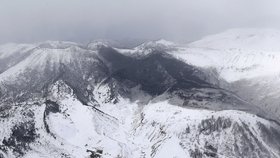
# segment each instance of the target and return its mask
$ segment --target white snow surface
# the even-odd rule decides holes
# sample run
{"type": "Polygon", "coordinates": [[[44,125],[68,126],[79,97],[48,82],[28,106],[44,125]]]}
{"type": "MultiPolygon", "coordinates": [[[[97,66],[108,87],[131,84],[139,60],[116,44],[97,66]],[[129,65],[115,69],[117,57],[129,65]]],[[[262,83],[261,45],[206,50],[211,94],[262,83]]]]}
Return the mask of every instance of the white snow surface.
{"type": "Polygon", "coordinates": [[[0,45],[0,59],[6,58],[13,55],[17,55],[23,53],[24,53],[29,50],[36,47],[35,45],[29,44],[21,44],[10,43],[6,44],[0,45]]]}
{"type": "Polygon", "coordinates": [[[232,29],[220,34],[207,36],[201,40],[189,44],[185,47],[180,49],[176,52],[169,52],[174,56],[181,59],[190,64],[195,65],[201,67],[211,67],[216,68],[222,78],[229,82],[232,82],[245,79],[247,80],[261,77],[274,76],[280,75],[280,31],[272,29],[232,29]]]}
{"type": "Polygon", "coordinates": [[[279,43],[280,39],[280,31],[276,29],[268,29],[246,28],[248,29],[242,28],[244,29],[231,29],[226,31],[222,33],[217,34],[208,36],[202,39],[189,44],[190,47],[209,48],[222,50],[231,49],[238,49],[247,50],[252,51],[250,50],[267,51],[280,51],[280,47],[279,43]]]}
{"type": "MultiPolygon", "coordinates": [[[[171,42],[159,42],[161,47],[166,48],[173,48],[171,49],[165,49],[166,52],[183,61],[191,65],[192,65],[204,68],[215,68],[219,74],[221,78],[229,82],[233,82],[241,80],[248,80],[263,77],[280,76],[280,31],[273,29],[233,29],[222,33],[208,36],[200,40],[183,46],[178,44],[171,44],[171,42]]],[[[147,55],[154,49],[143,49],[148,44],[143,44],[131,50],[118,50],[124,54],[136,54],[147,55]]],[[[148,45],[156,47],[155,41],[153,45],[149,44],[148,45]]]]}
{"type": "MultiPolygon", "coordinates": [[[[132,157],[155,157],[160,158],[179,157],[189,157],[189,151],[197,147],[203,149],[203,145],[207,142],[220,145],[218,153],[223,151],[223,144],[233,145],[233,141],[230,127],[219,134],[219,139],[213,135],[197,137],[198,127],[202,120],[221,117],[231,119],[233,122],[249,124],[257,139],[262,140],[259,131],[258,122],[270,127],[270,122],[254,115],[239,111],[232,110],[222,111],[214,111],[198,109],[189,109],[169,104],[168,101],[152,102],[144,106],[128,100],[121,98],[118,104],[104,103],[104,98],[109,87],[100,86],[99,89],[94,91],[95,97],[100,104],[97,108],[107,114],[107,116],[95,110],[92,107],[83,105],[74,95],[70,93],[64,94],[60,100],[61,110],[65,113],[51,113],[47,119],[49,126],[51,132],[58,136],[57,140],[53,139],[43,131],[42,113],[44,106],[40,107],[40,109],[34,110],[37,117],[37,125],[40,130],[40,135],[45,139],[43,145],[50,146],[50,149],[40,148],[34,143],[33,149],[25,157],[46,157],[50,155],[54,157],[61,157],[52,148],[58,147],[78,158],[89,156],[87,149],[101,148],[104,152],[102,157],[107,158],[120,156],[129,158],[132,157]],[[190,134],[184,134],[187,127],[191,127],[190,134]]],[[[146,55],[150,53],[152,47],[157,46],[168,50],[167,52],[177,58],[189,64],[205,68],[216,68],[221,77],[229,82],[232,82],[240,80],[279,75],[280,73],[280,47],[277,43],[280,39],[280,32],[272,30],[260,30],[256,29],[244,30],[237,29],[228,31],[224,33],[208,37],[200,41],[192,43],[187,46],[180,46],[173,43],[162,40],[142,45],[133,49],[122,50],[116,49],[125,54],[144,53],[140,55],[146,55]]],[[[75,46],[58,47],[56,42],[51,42],[50,45],[45,45],[37,49],[27,58],[1,74],[0,75],[0,80],[8,80],[30,68],[35,67],[43,69],[47,61],[54,65],[59,62],[68,63],[72,60],[71,52],[80,51],[87,51],[75,46]]],[[[21,114],[15,110],[15,114],[11,118],[9,122],[0,122],[1,142],[5,136],[7,139],[11,134],[7,127],[11,127],[17,120],[21,120],[21,114]]],[[[34,46],[17,46],[13,49],[14,45],[0,46],[0,59],[5,57],[9,54],[7,50],[11,52],[17,52],[22,49],[29,49],[34,46]]],[[[94,43],[91,48],[94,49],[100,45],[100,43],[94,43]]]]}
{"type": "Polygon", "coordinates": [[[222,78],[229,82],[232,82],[245,79],[252,79],[260,77],[273,76],[280,74],[280,52],[271,52],[253,51],[237,50],[239,49],[233,50],[218,50],[203,48],[182,48],[175,52],[168,52],[173,55],[177,58],[189,64],[204,68],[215,68],[219,74],[221,78],[222,78]]]}
{"type": "MultiPolygon", "coordinates": [[[[260,77],[275,76],[280,75],[280,47],[279,43],[280,39],[280,31],[272,29],[232,29],[220,34],[208,36],[198,41],[183,46],[163,39],[144,43],[132,49],[124,49],[114,48],[118,51],[126,55],[137,57],[141,57],[149,54],[155,50],[163,50],[177,58],[184,61],[189,64],[205,68],[215,68],[221,77],[227,81],[232,82],[245,79],[251,79],[260,77]]],[[[43,43],[39,43],[34,45],[20,44],[8,44],[0,46],[0,59],[16,52],[22,53],[29,49],[39,46],[38,50],[33,53],[30,60],[22,62],[11,70],[0,75],[3,76],[13,74],[29,63],[35,61],[32,65],[35,65],[40,62],[45,63],[39,59],[46,60],[46,55],[56,60],[69,60],[69,51],[79,51],[77,49],[81,49],[78,44],[70,42],[48,41],[43,43]]],[[[101,46],[107,46],[107,42],[97,41],[88,44],[87,49],[95,51],[101,46]]]]}
{"type": "Polygon", "coordinates": [[[232,29],[222,33],[208,36],[198,41],[196,41],[186,45],[175,44],[175,43],[163,40],[148,42],[132,49],[115,49],[124,54],[139,57],[150,54],[154,49],[162,50],[187,63],[196,66],[204,68],[215,68],[221,77],[222,78],[229,82],[234,82],[240,80],[245,80],[263,77],[280,75],[280,31],[273,29],[232,29]]]}
{"type": "MultiPolygon", "coordinates": [[[[72,96],[67,95],[65,99],[60,102],[64,106],[62,110],[68,115],[60,113],[51,114],[48,118],[49,129],[57,136],[57,140],[63,144],[60,148],[77,158],[82,158],[89,155],[86,149],[101,149],[105,152],[101,155],[105,158],[110,158],[119,156],[128,158],[137,157],[143,157],[166,158],[175,157],[182,158],[191,156],[189,151],[197,147],[203,149],[204,143],[209,142],[215,144],[215,139],[229,142],[217,142],[224,143],[230,146],[234,143],[230,141],[231,128],[228,129],[221,133],[218,138],[213,136],[201,135],[199,139],[196,137],[200,130],[198,126],[202,120],[221,117],[230,119],[235,122],[240,123],[250,124],[250,128],[255,132],[257,139],[262,139],[258,131],[257,123],[259,122],[268,126],[270,125],[268,121],[261,119],[254,115],[243,112],[230,110],[218,112],[205,110],[189,109],[171,105],[166,101],[148,104],[144,107],[140,107],[136,104],[123,99],[118,105],[108,104],[104,104],[99,108],[104,112],[114,117],[115,119],[102,115],[91,108],[83,105],[72,96]],[[189,134],[183,134],[188,126],[191,129],[189,134]]],[[[36,154],[32,150],[30,158],[36,154]]],[[[52,153],[48,153],[57,158],[59,156],[52,153]]],[[[223,151],[222,145],[219,151],[223,151]]]]}
{"type": "Polygon", "coordinates": [[[114,48],[118,51],[126,55],[132,56],[140,58],[143,56],[147,55],[151,53],[155,50],[157,49],[162,50],[169,50],[167,51],[174,49],[178,45],[173,42],[169,41],[168,41],[164,39],[159,39],[154,41],[146,42],[132,49],[126,49],[114,48]]]}
{"type": "MultiPolygon", "coordinates": [[[[146,105],[140,105],[134,102],[121,98],[117,104],[103,103],[97,108],[105,113],[101,113],[90,106],[83,105],[72,92],[74,91],[61,81],[57,81],[50,90],[52,95],[49,99],[59,100],[60,112],[49,114],[46,119],[50,132],[56,136],[55,140],[50,134],[46,133],[43,121],[43,113],[46,105],[39,106],[30,104],[29,107],[21,106],[20,108],[28,108],[34,111],[36,119],[36,124],[37,132],[40,136],[39,144],[37,143],[31,144],[31,150],[25,156],[25,158],[42,157],[52,157],[57,158],[61,157],[61,153],[67,153],[76,158],[82,158],[87,157],[91,154],[86,150],[93,150],[98,149],[103,150],[102,157],[107,158],[113,158],[117,157],[132,158],[144,157],[149,158],[166,158],[175,157],[179,158],[190,157],[190,151],[197,148],[203,151],[205,143],[209,143],[220,148],[217,153],[220,157],[226,157],[220,154],[227,150],[226,148],[234,145],[234,135],[231,134],[233,126],[221,131],[215,131],[209,135],[200,134],[200,126],[203,120],[210,119],[230,119],[232,123],[243,124],[247,124],[257,140],[262,141],[261,133],[258,124],[260,123],[268,128],[274,125],[268,121],[248,113],[234,110],[216,111],[197,109],[190,109],[172,105],[167,100],[156,102],[152,101],[146,105]],[[190,132],[186,132],[188,128],[190,132]]],[[[7,127],[11,127],[23,116],[19,113],[19,107],[9,121],[0,123],[1,142],[3,138],[8,138],[11,134],[7,127]]],[[[100,92],[106,93],[106,88],[102,87],[100,92]]]]}
{"type": "MultiPolygon", "coordinates": [[[[78,52],[80,54],[89,53],[89,51],[78,46],[78,45],[74,44],[74,45],[70,42],[69,42],[48,41],[43,43],[39,43],[37,47],[32,48],[32,53],[21,61],[0,74],[0,82],[3,81],[15,81],[20,74],[31,70],[35,70],[43,73],[46,67],[50,68],[54,70],[58,68],[61,63],[65,64],[69,64],[77,59],[76,57],[78,52]]],[[[25,53],[25,50],[22,50],[17,53],[25,53]]],[[[16,45],[16,48],[21,48],[21,45],[16,45]]]]}

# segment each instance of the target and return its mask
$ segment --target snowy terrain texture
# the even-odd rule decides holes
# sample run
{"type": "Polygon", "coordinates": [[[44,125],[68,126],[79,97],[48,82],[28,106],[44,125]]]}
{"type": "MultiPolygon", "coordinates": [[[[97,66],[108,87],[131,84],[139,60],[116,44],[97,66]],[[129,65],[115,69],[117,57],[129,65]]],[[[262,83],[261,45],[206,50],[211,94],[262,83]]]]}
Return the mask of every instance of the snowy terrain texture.
{"type": "Polygon", "coordinates": [[[71,42],[49,41],[32,44],[6,44],[0,46],[0,158],[88,158],[220,158],[280,158],[280,92],[280,44],[280,32],[272,29],[263,30],[255,29],[233,29],[217,35],[212,35],[190,44],[182,45],[163,40],[146,42],[132,49],[116,48],[111,46],[109,42],[98,41],[83,45],[71,42]]]}

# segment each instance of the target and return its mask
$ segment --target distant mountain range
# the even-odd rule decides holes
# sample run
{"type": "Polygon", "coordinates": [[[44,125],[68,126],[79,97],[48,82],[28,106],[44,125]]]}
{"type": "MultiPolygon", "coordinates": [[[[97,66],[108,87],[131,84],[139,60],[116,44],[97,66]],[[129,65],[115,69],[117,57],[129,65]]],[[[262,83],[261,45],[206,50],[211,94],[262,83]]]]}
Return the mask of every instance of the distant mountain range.
{"type": "Polygon", "coordinates": [[[95,41],[85,45],[62,41],[49,41],[32,44],[6,44],[0,46],[0,158],[27,157],[81,158],[85,157],[101,158],[184,158],[188,157],[195,158],[233,158],[237,157],[250,158],[280,158],[280,91],[280,44],[280,32],[272,29],[233,29],[217,35],[212,35],[195,42],[183,45],[164,40],[149,41],[132,48],[115,44],[109,41],[95,41]]]}

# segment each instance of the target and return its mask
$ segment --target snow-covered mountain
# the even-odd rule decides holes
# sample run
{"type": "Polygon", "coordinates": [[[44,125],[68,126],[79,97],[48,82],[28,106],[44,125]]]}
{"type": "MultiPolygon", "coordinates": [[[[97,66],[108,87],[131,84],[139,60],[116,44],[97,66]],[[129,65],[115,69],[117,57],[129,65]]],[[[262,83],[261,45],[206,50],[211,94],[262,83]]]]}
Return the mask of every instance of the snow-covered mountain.
{"type": "Polygon", "coordinates": [[[189,44],[190,47],[207,48],[218,49],[220,50],[237,49],[252,51],[252,50],[261,51],[266,51],[270,52],[275,51],[280,51],[279,41],[280,39],[280,31],[275,29],[254,29],[251,28],[247,29],[231,29],[219,34],[211,35],[204,38],[198,41],[192,42],[194,43],[189,44]]]}
{"type": "Polygon", "coordinates": [[[12,44],[0,46],[0,128],[0,157],[78,157],[99,157],[110,158],[115,157],[138,158],[152,158],[189,157],[194,158],[217,157],[276,158],[280,156],[280,125],[274,115],[270,115],[265,109],[255,105],[246,98],[233,92],[231,87],[237,87],[234,82],[223,76],[220,70],[221,66],[215,62],[225,60],[226,55],[217,50],[187,46],[182,46],[162,40],[145,43],[133,49],[119,49],[111,47],[106,43],[98,41],[83,45],[70,42],[60,42],[50,41],[28,45],[22,44],[12,44]],[[221,54],[213,56],[214,52],[221,54]]]}
{"type": "Polygon", "coordinates": [[[177,44],[173,43],[173,42],[162,39],[158,40],[156,40],[142,43],[142,44],[132,49],[125,49],[115,48],[115,49],[123,54],[130,56],[132,56],[138,58],[144,57],[144,56],[154,52],[157,51],[162,51],[166,52],[176,50],[176,48],[177,44]]]}
{"type": "Polygon", "coordinates": [[[204,68],[208,68],[215,69],[220,78],[225,80],[230,84],[226,86],[220,85],[223,87],[235,92],[246,100],[264,109],[280,118],[279,107],[280,109],[279,103],[280,99],[279,94],[280,84],[280,49],[279,44],[280,38],[280,34],[278,30],[270,29],[234,29],[215,35],[211,35],[198,41],[191,43],[186,46],[177,48],[177,51],[168,52],[177,58],[184,61],[189,64],[204,68]]]}

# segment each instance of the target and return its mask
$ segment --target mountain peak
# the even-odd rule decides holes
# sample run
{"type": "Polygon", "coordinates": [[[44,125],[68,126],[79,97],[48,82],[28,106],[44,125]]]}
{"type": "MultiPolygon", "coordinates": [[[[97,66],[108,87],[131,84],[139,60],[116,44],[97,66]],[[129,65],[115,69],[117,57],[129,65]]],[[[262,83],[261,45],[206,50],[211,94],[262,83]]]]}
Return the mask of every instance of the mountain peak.
{"type": "MultiPolygon", "coordinates": [[[[280,140],[280,127],[271,114],[243,99],[234,93],[233,89],[225,89],[222,84],[232,88],[231,84],[224,82],[214,71],[194,66],[177,59],[168,53],[176,54],[177,50],[187,55],[191,51],[178,47],[171,42],[164,40],[158,40],[145,43],[142,51],[140,46],[128,51],[132,53],[152,53],[142,58],[135,56],[127,56],[114,47],[105,47],[107,42],[97,41],[93,42],[86,46],[80,46],[75,43],[67,42],[47,41],[27,50],[15,49],[22,53],[12,54],[10,58],[3,58],[0,62],[0,122],[0,157],[50,157],[59,158],[64,156],[71,157],[147,157],[151,158],[164,157],[217,157],[221,155],[225,157],[279,157],[280,140]]],[[[204,54],[199,59],[199,63],[208,55],[212,57],[217,57],[202,48],[204,54]]],[[[228,65],[228,60],[218,60],[223,61],[228,65]]],[[[193,53],[197,55],[202,52],[193,53]]],[[[188,60],[192,56],[187,56],[188,60]]]]}
{"type": "Polygon", "coordinates": [[[78,44],[74,42],[62,41],[46,41],[44,42],[38,43],[38,47],[41,48],[56,49],[64,49],[75,46],[78,46],[78,44]]]}
{"type": "Polygon", "coordinates": [[[160,39],[152,42],[155,42],[153,43],[160,44],[168,46],[168,45],[171,46],[176,44],[174,42],[163,39],[160,39]]]}
{"type": "Polygon", "coordinates": [[[138,46],[138,47],[143,48],[159,47],[170,47],[175,46],[175,43],[174,43],[170,41],[168,41],[164,39],[161,39],[157,40],[146,42],[138,46]]]}
{"type": "Polygon", "coordinates": [[[156,50],[159,51],[170,51],[174,49],[175,49],[176,44],[170,41],[164,40],[165,39],[161,39],[159,40],[158,40],[146,42],[140,45],[135,48],[134,49],[139,51],[143,53],[144,51],[145,53],[143,54],[148,54],[156,50]]]}
{"type": "Polygon", "coordinates": [[[87,44],[87,48],[88,48],[92,50],[97,50],[104,46],[107,47],[108,47],[110,42],[105,40],[97,40],[93,41],[87,44]]]}

